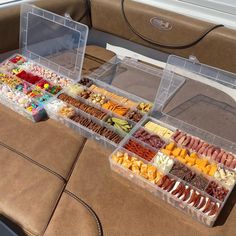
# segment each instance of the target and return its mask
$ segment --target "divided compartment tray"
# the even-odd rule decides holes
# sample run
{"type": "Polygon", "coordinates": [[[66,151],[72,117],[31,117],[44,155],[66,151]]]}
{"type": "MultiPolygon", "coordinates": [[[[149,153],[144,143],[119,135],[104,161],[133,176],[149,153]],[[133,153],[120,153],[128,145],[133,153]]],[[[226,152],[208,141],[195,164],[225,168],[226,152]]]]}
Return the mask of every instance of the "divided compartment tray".
{"type": "MultiPolygon", "coordinates": [[[[212,227],[221,211],[226,203],[228,198],[235,187],[236,178],[234,180],[234,184],[230,186],[225,185],[213,176],[204,173],[191,166],[182,163],[183,165],[187,167],[197,176],[202,176],[209,181],[204,189],[199,189],[190,182],[186,182],[184,179],[172,174],[171,171],[173,164],[169,171],[165,172],[155,162],[156,154],[153,159],[149,161],[145,160],[142,156],[136,154],[128,149],[124,148],[129,140],[134,140],[143,146],[153,150],[157,153],[162,149],[155,149],[150,145],[133,137],[138,130],[142,129],[148,132],[152,135],[156,135],[156,132],[152,132],[144,127],[149,121],[167,129],[173,131],[173,135],[178,130],[182,131],[191,136],[196,137],[212,145],[218,145],[222,142],[222,148],[228,153],[232,153],[236,159],[236,157],[234,153],[236,146],[232,143],[203,130],[199,129],[184,122],[164,114],[162,116],[157,119],[151,117],[147,117],[140,122],[135,128],[122,142],[115,151],[111,154],[109,158],[111,169],[140,187],[150,192],[155,196],[160,198],[183,212],[189,215],[194,219],[210,227],[212,227]],[[114,161],[113,156],[119,152],[126,153],[133,157],[135,157],[147,164],[156,166],[158,171],[164,175],[170,176],[181,182],[186,186],[191,186],[191,189],[195,189],[197,193],[201,193],[205,196],[218,204],[219,208],[218,212],[212,216],[208,216],[209,212],[204,213],[185,201],[181,201],[182,196],[178,198],[142,177],[133,172],[129,169],[114,161]],[[229,190],[223,201],[221,201],[205,192],[213,180],[216,183],[221,187],[229,190]]],[[[222,164],[201,155],[198,155],[200,159],[206,159],[208,163],[234,172],[235,176],[236,177],[236,168],[230,169],[222,164]]],[[[174,141],[171,134],[169,139],[159,135],[160,138],[166,142],[166,145],[174,141]]],[[[176,163],[181,163],[180,161],[172,156],[168,156],[176,163]]],[[[195,152],[176,143],[176,147],[186,148],[191,153],[195,152]]]]}
{"type": "MultiPolygon", "coordinates": [[[[166,191],[157,186],[141,176],[136,174],[129,169],[128,169],[114,161],[112,157],[118,152],[126,153],[133,157],[137,157],[140,161],[141,160],[146,164],[154,165],[154,157],[152,161],[147,161],[141,157],[134,153],[124,148],[125,144],[131,139],[136,139],[132,136],[136,132],[141,128],[149,121],[171,130],[175,131],[178,129],[186,132],[186,129],[184,127],[184,123],[175,119],[175,126],[172,126],[174,122],[170,123],[164,123],[168,121],[168,118],[163,118],[162,120],[158,120],[150,117],[148,117],[138,124],[135,129],[119,146],[110,156],[109,158],[111,169],[124,177],[128,179],[135,184],[136,184],[163,200],[172,205],[176,208],[191,216],[195,219],[204,224],[208,226],[213,226],[220,212],[226,203],[229,196],[233,190],[235,185],[231,186],[227,195],[223,202],[211,196],[203,190],[200,190],[189,183],[172,174],[169,172],[165,173],[156,165],[157,169],[164,175],[169,175],[177,180],[194,189],[198,192],[205,194],[203,195],[220,205],[221,205],[216,215],[212,216],[208,216],[209,212],[206,214],[191,205],[185,202],[166,191]]],[[[208,177],[204,175],[209,181],[205,189],[205,191],[210,182],[214,180],[217,184],[219,181],[210,176],[208,177]]],[[[137,139],[136,141],[140,143],[140,144],[153,150],[152,147],[142,142],[137,139]]],[[[173,157],[169,157],[176,162],[180,162],[173,157]]],[[[192,169],[197,174],[203,174],[196,171],[196,170],[192,169]]],[[[185,124],[187,128],[190,125],[185,124]]],[[[169,142],[173,142],[172,138],[169,142]]],[[[187,134],[196,135],[190,133],[187,134]]],[[[208,134],[209,137],[212,134],[208,134]]],[[[207,139],[203,141],[208,141],[207,139]]],[[[158,151],[156,149],[156,154],[158,151]]],[[[211,163],[215,163],[214,161],[211,163]]],[[[223,166],[219,165],[221,167],[223,166]]]]}
{"type": "MultiPolygon", "coordinates": [[[[236,147],[235,138],[230,140],[221,137],[221,130],[219,129],[215,132],[211,132],[204,130],[204,126],[197,127],[192,116],[192,120],[178,120],[174,115],[193,105],[193,101],[198,102],[199,98],[204,99],[204,93],[208,91],[199,90],[206,84],[206,86],[214,86],[213,89],[222,89],[225,94],[232,92],[231,95],[235,94],[236,82],[236,75],[216,68],[201,64],[195,59],[186,59],[171,55],[169,58],[161,80],[160,89],[156,98],[156,105],[149,117],[144,117],[135,128],[122,142],[109,158],[111,169],[126,178],[172,205],[176,208],[184,212],[205,225],[212,227],[221,211],[224,207],[231,193],[235,189],[236,173],[236,147]],[[124,152],[134,157],[137,157],[137,152],[136,154],[124,147],[130,139],[134,139],[134,135],[140,128],[150,132],[150,135],[157,135],[157,133],[146,129],[144,125],[149,121],[176,132],[178,130],[184,133],[184,141],[186,141],[185,137],[190,136],[190,140],[197,140],[198,147],[192,146],[188,143],[182,143],[182,140],[176,141],[170,138],[179,150],[186,149],[188,154],[183,158],[179,156],[173,157],[171,151],[169,155],[168,149],[164,154],[168,156],[177,163],[191,171],[195,176],[202,176],[206,181],[202,188],[198,191],[202,192],[210,199],[218,204],[219,208],[216,214],[209,216],[209,211],[204,213],[185,202],[181,203],[181,199],[172,200],[173,196],[161,189],[156,185],[134,172],[141,173],[135,168],[132,172],[129,168],[133,168],[132,165],[128,168],[125,167],[113,160],[118,158],[114,155],[120,152],[124,152]],[[189,100],[187,105],[179,109],[175,109],[175,98],[178,97],[182,99],[186,96],[191,96],[191,89],[197,92],[204,92],[193,100],[189,100]],[[186,90],[190,79],[198,80],[199,86],[195,89],[190,88],[186,90]],[[196,153],[197,158],[192,165],[190,157],[187,156],[196,153]],[[219,173],[223,170],[227,176],[225,181],[219,173]],[[182,91],[187,91],[187,94],[180,95],[182,91]],[[222,196],[218,194],[221,190],[224,192],[222,196]],[[201,150],[197,149],[204,145],[201,150]],[[233,178],[229,177],[232,173],[233,178]],[[171,85],[179,85],[177,86],[169,86],[171,85]],[[172,108],[173,112],[170,112],[172,108]]],[[[192,182],[191,177],[180,174],[178,178],[182,176],[180,181],[197,189],[201,186],[195,181],[192,182]],[[187,177],[187,184],[183,179],[187,177]]],[[[175,175],[179,172],[172,171],[173,165],[169,171],[165,172],[156,164],[157,169],[167,175],[175,175]]],[[[222,108],[228,110],[227,104],[220,104],[221,100],[211,104],[218,105],[222,108]]],[[[137,141],[142,145],[146,147],[150,145],[146,143],[138,140],[137,141]]],[[[148,162],[151,166],[155,161],[156,156],[148,162]]],[[[142,160],[142,155],[138,155],[138,159],[142,160]]],[[[168,143],[168,139],[161,137],[165,141],[168,143]]],[[[222,100],[227,97],[222,95],[222,100]]],[[[213,210],[213,208],[214,204],[210,204],[213,210]]],[[[162,154],[166,150],[161,150],[162,154]]],[[[207,113],[204,118],[207,119],[207,113]]]]}
{"type": "MultiPolygon", "coordinates": [[[[154,108],[161,106],[162,105],[156,103],[157,98],[160,90],[163,90],[158,86],[161,84],[159,75],[162,75],[162,70],[128,58],[123,59],[125,60],[119,60],[106,63],[100,68],[88,76],[82,78],[69,87],[65,88],[49,103],[45,107],[50,117],[63,122],[63,118],[56,114],[59,110],[52,108],[62,99],[67,105],[71,106],[79,112],[81,116],[95,120],[95,122],[113,131],[122,136],[122,139],[126,137],[135,127],[141,120],[148,116],[154,108]],[[133,70],[136,77],[140,73],[140,78],[135,77],[133,82],[128,84],[130,87],[139,85],[145,79],[150,82],[154,82],[156,87],[151,86],[152,88],[152,97],[151,101],[142,96],[142,91],[137,91],[137,94],[132,94],[123,87],[117,87],[112,83],[120,80],[117,79],[121,79],[129,81],[128,75],[133,74],[133,70]],[[102,105],[90,99],[91,95],[83,98],[81,91],[78,93],[72,91],[76,86],[80,86],[81,89],[95,94],[104,95],[106,102],[102,105]],[[121,120],[121,123],[126,122],[133,127],[125,132],[121,130],[113,123],[114,127],[108,124],[108,120],[113,118],[121,120]],[[110,102],[115,103],[119,106],[128,108],[129,110],[123,115],[116,112],[116,109],[108,108],[113,106],[104,106],[110,102]],[[105,118],[100,119],[90,110],[97,109],[102,112],[106,113],[105,118]],[[141,118],[136,121],[127,115],[133,112],[136,112],[142,115],[142,119],[141,118]],[[148,106],[144,106],[146,110],[142,110],[141,104],[148,106]],[[87,79],[88,86],[84,83],[87,79]],[[137,83],[133,84],[135,80],[137,83]]],[[[66,121],[67,125],[71,127],[77,125],[80,127],[75,129],[77,131],[82,129],[83,134],[88,131],[88,129],[67,118],[66,121]],[[71,121],[74,125],[70,125],[71,121]]],[[[113,149],[119,144],[112,142],[108,139],[103,137],[101,141],[105,146],[109,146],[113,149]],[[104,140],[107,142],[105,145],[104,140]]],[[[86,137],[90,137],[98,141],[102,135],[97,134],[95,135],[92,131],[92,135],[87,133],[86,137]]],[[[180,84],[176,84],[176,90],[180,84]]]]}
{"type": "MultiPolygon", "coordinates": [[[[10,67],[13,69],[19,69],[23,70],[22,75],[16,72],[14,76],[21,77],[25,83],[31,82],[29,85],[40,90],[46,95],[48,90],[50,93],[49,97],[56,95],[61,89],[74,81],[80,79],[88,33],[88,28],[87,26],[72,20],[39,8],[35,6],[22,3],[21,8],[20,33],[20,43],[19,48],[20,53],[13,55],[0,64],[0,73],[6,74],[10,76],[13,74],[10,67]],[[15,58],[19,56],[23,58],[28,62],[21,61],[18,65],[18,60],[10,62],[11,58],[15,58]],[[32,75],[29,82],[28,80],[29,75],[32,75]],[[14,68],[14,63],[17,68],[14,68]]],[[[22,95],[18,90],[16,97],[14,91],[16,90],[14,87],[6,85],[5,91],[10,90],[7,95],[3,93],[1,95],[1,103],[31,120],[36,122],[45,119],[47,115],[44,109],[44,105],[46,102],[44,97],[38,102],[33,97],[32,101],[35,102],[35,106],[39,105],[39,109],[34,109],[33,113],[25,109],[16,101],[22,95]]],[[[24,96],[24,100],[32,99],[26,94],[24,96]]],[[[1,88],[5,85],[2,79],[1,88]]],[[[26,107],[28,102],[26,101],[26,107]]]]}
{"type": "Polygon", "coordinates": [[[48,117],[44,108],[44,104],[48,102],[51,98],[59,93],[62,88],[68,85],[73,83],[73,80],[59,74],[19,54],[15,54],[10,57],[0,64],[0,86],[2,90],[4,85],[10,92],[19,94],[20,97],[23,96],[30,101],[34,103],[38,106],[37,110],[32,113],[24,108],[15,100],[10,98],[10,93],[8,97],[6,93],[1,92],[1,103],[29,119],[35,122],[40,121],[48,117]],[[44,78],[39,74],[42,72],[32,71],[27,68],[32,66],[44,70],[49,73],[55,75],[55,78],[62,83],[63,81],[67,84],[65,86],[61,84],[60,86],[56,85],[57,84],[50,81],[51,78],[46,74],[44,78]],[[38,78],[37,80],[33,81],[28,81],[30,80],[19,75],[21,71],[26,72],[26,76],[28,74],[38,78]],[[21,58],[25,61],[20,64],[12,63],[11,60],[16,58],[21,58]],[[50,89],[48,92],[46,88],[38,85],[42,82],[44,82],[44,84],[49,85],[50,89]],[[3,82],[5,78],[9,78],[9,83],[3,82]],[[38,92],[31,95],[29,92],[33,91],[38,92]],[[53,88],[57,88],[58,91],[52,92],[53,88]],[[12,81],[16,81],[13,87],[14,82],[10,83],[12,78],[12,81]],[[19,86],[23,86],[22,87],[19,91],[19,86]],[[26,85],[26,90],[24,87],[26,85]]]}

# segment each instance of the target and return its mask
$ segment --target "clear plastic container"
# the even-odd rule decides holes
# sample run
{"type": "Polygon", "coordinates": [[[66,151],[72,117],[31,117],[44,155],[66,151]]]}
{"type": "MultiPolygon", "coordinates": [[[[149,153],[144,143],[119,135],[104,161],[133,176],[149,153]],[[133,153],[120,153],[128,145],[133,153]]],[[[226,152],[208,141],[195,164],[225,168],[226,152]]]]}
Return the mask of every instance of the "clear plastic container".
{"type": "MultiPolygon", "coordinates": [[[[213,198],[203,191],[199,190],[182,180],[175,176],[169,174],[167,175],[174,183],[174,187],[170,190],[166,190],[158,186],[160,183],[155,184],[141,176],[133,172],[129,169],[120,164],[113,160],[113,156],[117,151],[122,152],[128,153],[130,156],[135,157],[139,160],[141,160],[146,164],[152,165],[136,155],[124,149],[120,148],[115,151],[109,158],[111,169],[115,172],[139,186],[145,190],[151,193],[155,196],[160,198],[174,207],[180,210],[186,214],[191,216],[194,219],[208,226],[213,226],[214,223],[220,212],[221,207],[220,206],[221,203],[216,199],[213,198]],[[205,213],[204,210],[206,207],[206,203],[199,209],[196,207],[203,201],[203,197],[206,201],[210,198],[211,203],[217,204],[219,208],[218,212],[209,217],[210,211],[205,213]],[[191,190],[190,194],[187,199],[188,200],[183,200],[185,195],[184,193],[178,198],[178,193],[173,195],[173,191],[177,189],[179,183],[182,183],[185,187],[185,189],[190,188],[191,190]],[[194,206],[195,203],[189,203],[189,202],[194,191],[201,196],[200,201],[198,205],[194,206]]],[[[165,174],[162,175],[165,176],[165,174]]]]}
{"type": "MultiPolygon", "coordinates": [[[[170,56],[167,63],[163,77],[163,81],[170,79],[174,80],[178,79],[183,81],[182,87],[170,98],[166,97],[169,101],[162,105],[161,111],[169,116],[185,122],[203,130],[230,141],[236,144],[236,135],[233,128],[236,127],[236,74],[231,73],[199,63],[196,59],[186,59],[175,56],[170,56]],[[181,77],[176,73],[182,73],[181,77]]],[[[174,94],[170,87],[168,94],[174,94]]]]}
{"type": "Polygon", "coordinates": [[[76,22],[69,18],[64,17],[28,4],[22,4],[21,11],[20,34],[20,47],[24,56],[42,65],[59,74],[75,80],[79,79],[81,74],[86,44],[87,42],[88,28],[86,25],[76,22]]]}
{"type": "MultiPolygon", "coordinates": [[[[122,134],[123,138],[127,136],[143,118],[148,116],[152,110],[159,106],[156,102],[157,100],[157,93],[161,80],[162,70],[126,57],[124,60],[117,60],[115,63],[113,59],[91,74],[86,77],[76,82],[73,86],[79,86],[84,90],[91,93],[93,95],[100,95],[104,96],[105,102],[104,104],[97,103],[90,99],[91,95],[83,97],[82,93],[75,93],[71,94],[71,89],[69,88],[64,89],[60,94],[65,94],[68,96],[73,97],[73,102],[65,101],[66,103],[75,107],[77,106],[75,100],[79,103],[83,103],[90,107],[90,109],[97,109],[106,113],[107,116],[99,121],[102,126],[108,127],[109,120],[114,118],[114,120],[119,119],[122,121],[118,123],[118,127],[115,123],[113,131],[117,133],[122,134]],[[121,126],[123,122],[127,122],[131,127],[127,130],[119,130],[119,127],[126,127],[126,125],[121,126]],[[117,112],[117,106],[128,110],[123,114],[117,112]],[[141,115],[141,118],[136,120],[133,115],[134,113],[141,115]],[[84,83],[85,80],[89,80],[88,84],[84,83]],[[115,104],[114,106],[110,105],[110,102],[115,104]],[[144,87],[145,93],[143,90],[144,87]]],[[[107,139],[105,140],[109,146],[115,147],[118,145],[107,139]]],[[[89,112],[90,119],[97,118],[93,113],[89,112]]],[[[94,136],[94,139],[99,140],[101,137],[89,134],[90,138],[94,136]]],[[[51,115],[49,111],[50,117],[57,117],[56,113],[51,115]]],[[[83,112],[87,113],[86,110],[82,108],[83,112]]],[[[84,128],[78,125],[80,130],[84,128]]],[[[85,117],[88,115],[84,114],[82,115],[85,117]]],[[[66,122],[72,122],[70,119],[66,122]]],[[[81,108],[76,107],[81,111],[81,108]]],[[[174,86],[181,86],[177,84],[174,86]]],[[[74,122],[73,125],[77,125],[74,122]]],[[[60,100],[60,95],[58,97],[60,100]]],[[[48,110],[47,105],[46,108],[48,110]]]]}
{"type": "MultiPolygon", "coordinates": [[[[82,68],[88,31],[88,27],[87,26],[72,20],[28,4],[21,4],[20,33],[20,55],[13,55],[0,64],[0,73],[5,73],[19,77],[23,80],[48,92],[53,96],[57,94],[61,89],[73,83],[73,81],[80,79],[82,68]],[[19,61],[15,60],[17,56],[22,57],[19,61]],[[35,82],[37,76],[39,78],[37,82],[35,82]],[[24,76],[19,73],[20,72],[24,73],[24,76]],[[30,76],[30,82],[28,79],[30,76]]],[[[3,97],[3,93],[1,97],[1,102],[15,111],[34,121],[38,121],[45,118],[45,115],[41,117],[42,109],[44,114],[46,114],[43,105],[38,113],[33,115],[28,112],[24,111],[21,107],[17,107],[17,104],[11,105],[13,104],[3,97]]],[[[46,101],[43,97],[39,103],[44,105],[46,101]]]]}
{"type": "MultiPolygon", "coordinates": [[[[200,192],[205,196],[218,204],[219,209],[217,213],[211,216],[209,212],[205,213],[193,206],[176,198],[170,194],[144,178],[135,174],[130,170],[115,162],[111,157],[116,153],[120,151],[139,158],[136,154],[124,149],[124,145],[130,140],[134,139],[134,135],[139,129],[143,129],[153,135],[159,135],[167,144],[173,141],[178,148],[186,149],[189,153],[196,153],[201,160],[207,160],[209,164],[216,165],[220,169],[231,172],[236,177],[236,170],[233,160],[236,160],[236,142],[234,118],[236,109],[236,75],[234,74],[201,64],[194,58],[186,59],[175,56],[170,56],[163,74],[155,101],[155,106],[151,113],[148,117],[144,117],[111,155],[109,159],[111,167],[114,171],[167,202],[205,225],[212,227],[234,188],[236,179],[229,185],[225,184],[222,180],[217,177],[216,172],[211,176],[202,172],[194,167],[186,165],[195,175],[201,175],[208,180],[204,190],[200,190],[192,185],[191,182],[186,182],[182,179],[178,180],[186,185],[200,192]],[[211,195],[212,194],[210,185],[212,181],[220,188],[224,188],[226,192],[223,198],[215,194],[211,195]],[[163,127],[171,131],[170,136],[166,137],[164,131],[157,126],[163,127]],[[156,124],[154,125],[145,126],[149,122],[156,124]],[[221,156],[221,152],[225,154],[225,159],[221,156]],[[197,139],[197,145],[193,144],[197,139]],[[181,141],[181,134],[184,138],[181,141]],[[188,142],[186,137],[190,137],[188,142]],[[222,119],[220,123],[218,119],[222,119]],[[219,117],[216,116],[219,112],[219,117]],[[178,133],[180,135],[178,140],[178,133]]],[[[141,144],[152,149],[152,145],[136,140],[141,144]]],[[[182,159],[178,160],[170,155],[169,157],[177,163],[181,163],[182,159]]],[[[155,157],[148,163],[152,165],[155,157]]],[[[164,173],[170,175],[171,171],[164,173]]],[[[171,175],[173,178],[179,178],[175,176],[171,175]]]]}
{"type": "Polygon", "coordinates": [[[4,73],[2,74],[0,70],[0,102],[4,105],[33,121],[39,121],[45,119],[47,116],[43,106],[43,102],[39,100],[45,96],[44,92],[36,98],[32,96],[31,95],[31,91],[32,93],[33,86],[28,83],[23,81],[20,79],[10,75],[4,73]]]}

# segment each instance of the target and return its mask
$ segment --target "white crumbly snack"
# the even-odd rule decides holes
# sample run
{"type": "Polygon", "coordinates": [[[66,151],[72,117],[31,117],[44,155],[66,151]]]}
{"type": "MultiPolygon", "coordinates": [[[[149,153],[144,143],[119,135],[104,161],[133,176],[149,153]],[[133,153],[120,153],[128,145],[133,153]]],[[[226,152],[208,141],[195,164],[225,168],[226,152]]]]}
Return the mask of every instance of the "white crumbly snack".
{"type": "Polygon", "coordinates": [[[157,166],[157,168],[164,172],[164,173],[168,173],[172,167],[174,163],[174,161],[169,157],[163,153],[162,152],[158,152],[154,159],[154,163],[153,164],[157,166]]]}
{"type": "Polygon", "coordinates": [[[61,108],[65,105],[62,101],[58,100],[54,100],[46,104],[46,106],[45,106],[47,110],[51,111],[49,112],[57,113],[59,110],[61,108]]]}
{"type": "Polygon", "coordinates": [[[78,96],[81,92],[85,91],[84,90],[83,86],[82,86],[78,84],[72,84],[74,85],[69,85],[66,89],[68,95],[73,96],[78,96]]]}
{"type": "Polygon", "coordinates": [[[229,187],[234,185],[234,184],[236,180],[236,173],[233,171],[232,171],[218,167],[218,168],[215,173],[214,176],[215,178],[223,184],[229,187]]]}

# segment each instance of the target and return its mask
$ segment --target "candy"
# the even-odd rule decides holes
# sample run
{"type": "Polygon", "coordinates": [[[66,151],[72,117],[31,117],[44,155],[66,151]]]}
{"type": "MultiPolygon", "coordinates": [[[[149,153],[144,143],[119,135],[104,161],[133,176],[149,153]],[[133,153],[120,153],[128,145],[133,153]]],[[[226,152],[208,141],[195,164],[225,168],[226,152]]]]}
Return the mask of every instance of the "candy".
{"type": "Polygon", "coordinates": [[[47,112],[55,114],[56,113],[58,113],[59,109],[65,105],[61,100],[53,100],[51,101],[45,105],[45,106],[47,110],[47,112]]]}
{"type": "Polygon", "coordinates": [[[80,84],[85,86],[90,87],[93,83],[93,81],[88,78],[82,78],[79,82],[80,84]]]}
{"type": "Polygon", "coordinates": [[[135,122],[139,122],[142,118],[144,116],[140,113],[136,111],[129,111],[126,115],[127,118],[135,122]]]}
{"type": "Polygon", "coordinates": [[[41,96],[35,99],[40,103],[44,103],[48,101],[52,96],[48,94],[44,93],[46,94],[44,94],[41,96]]]}
{"type": "Polygon", "coordinates": [[[29,71],[36,76],[38,76],[45,79],[49,82],[53,83],[53,84],[63,88],[73,83],[73,80],[70,79],[63,76],[61,76],[50,70],[41,66],[31,62],[27,62],[20,66],[20,68],[24,70],[29,71]]]}
{"type": "Polygon", "coordinates": [[[5,84],[12,88],[14,88],[18,85],[22,83],[22,80],[14,76],[8,75],[4,73],[0,73],[0,82],[1,84],[5,84]]]}
{"type": "Polygon", "coordinates": [[[16,75],[18,77],[32,84],[36,84],[38,82],[42,79],[42,77],[36,76],[31,73],[27,72],[23,70],[21,72],[16,75]]]}
{"type": "Polygon", "coordinates": [[[48,89],[50,85],[47,83],[46,83],[43,85],[44,89],[48,89]]]}
{"type": "Polygon", "coordinates": [[[15,63],[20,64],[24,63],[26,60],[25,58],[20,55],[16,55],[16,56],[10,59],[9,61],[15,64],[15,63]]]}
{"type": "Polygon", "coordinates": [[[59,86],[50,84],[47,80],[41,80],[36,84],[36,88],[37,87],[41,89],[45,90],[50,93],[54,95],[55,95],[60,92],[62,88],[59,86]]]}
{"type": "Polygon", "coordinates": [[[90,101],[95,104],[102,105],[106,102],[106,97],[103,95],[99,94],[91,93],[88,99],[90,101]]]}
{"type": "Polygon", "coordinates": [[[18,105],[18,106],[23,108],[30,112],[35,112],[35,109],[38,107],[29,96],[21,92],[22,91],[15,90],[9,87],[9,86],[5,84],[1,86],[0,87],[1,97],[3,97],[8,100],[13,102],[18,105]]]}
{"type": "Polygon", "coordinates": [[[7,72],[12,70],[17,66],[11,62],[7,60],[8,61],[6,61],[1,64],[0,63],[0,67],[1,71],[7,72]]]}
{"type": "Polygon", "coordinates": [[[15,86],[15,89],[22,92],[26,94],[30,91],[30,85],[25,82],[23,82],[15,86]]]}
{"type": "Polygon", "coordinates": [[[44,94],[45,93],[41,90],[37,88],[32,88],[28,93],[29,96],[36,99],[37,98],[42,97],[44,94]]]}
{"type": "Polygon", "coordinates": [[[138,103],[137,109],[141,111],[146,113],[150,111],[152,107],[152,105],[148,103],[144,103],[142,101],[139,105],[138,103]]]}

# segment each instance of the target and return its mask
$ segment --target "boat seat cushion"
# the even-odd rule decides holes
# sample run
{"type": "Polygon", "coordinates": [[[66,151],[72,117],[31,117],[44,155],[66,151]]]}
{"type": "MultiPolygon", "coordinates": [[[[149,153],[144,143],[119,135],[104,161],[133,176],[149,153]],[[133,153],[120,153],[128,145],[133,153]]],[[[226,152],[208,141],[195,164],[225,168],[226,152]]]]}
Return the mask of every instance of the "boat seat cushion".
{"type": "Polygon", "coordinates": [[[27,235],[42,235],[50,219],[65,184],[64,181],[51,173],[46,171],[36,164],[29,161],[6,147],[0,146],[0,165],[1,169],[0,174],[0,215],[7,218],[16,224],[18,224],[27,235]]]}
{"type": "Polygon", "coordinates": [[[49,225],[44,235],[45,236],[61,236],[70,235],[77,236],[75,235],[88,236],[95,236],[99,235],[98,223],[94,217],[90,209],[85,205],[76,197],[69,193],[65,192],[62,196],[53,216],[49,225]]]}

